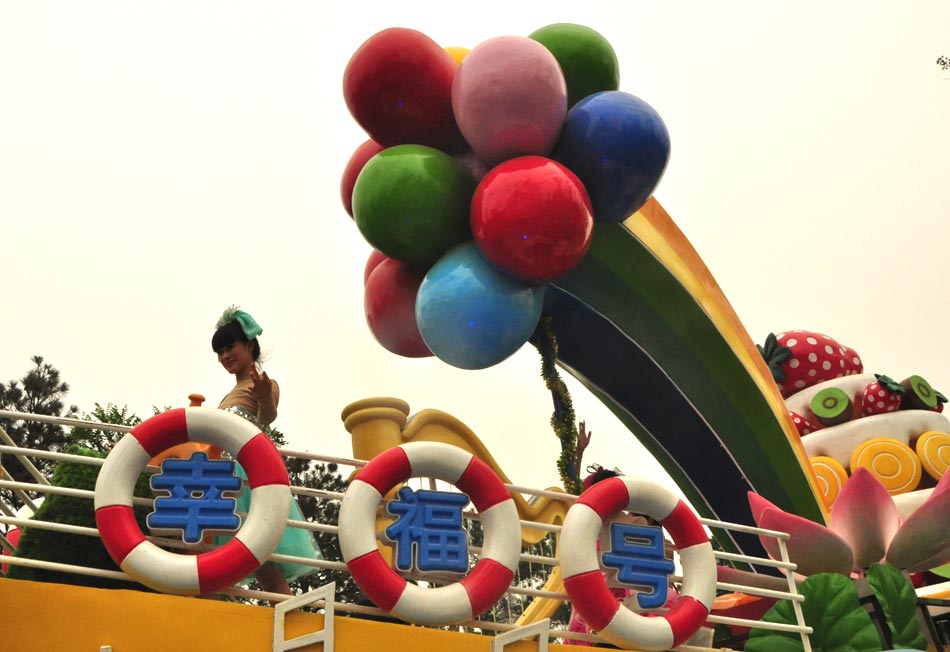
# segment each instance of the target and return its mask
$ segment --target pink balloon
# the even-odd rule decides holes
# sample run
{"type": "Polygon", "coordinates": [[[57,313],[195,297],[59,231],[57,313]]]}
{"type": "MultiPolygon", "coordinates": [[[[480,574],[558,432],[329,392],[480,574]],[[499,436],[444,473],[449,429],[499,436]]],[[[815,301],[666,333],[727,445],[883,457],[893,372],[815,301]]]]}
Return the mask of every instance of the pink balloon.
{"type": "Polygon", "coordinates": [[[505,160],[522,155],[547,155],[553,150],[567,114],[567,89],[563,74],[553,54],[537,41],[519,36],[503,36],[488,40],[475,47],[461,63],[453,81],[452,90],[452,106],[459,128],[475,154],[490,167],[505,160]]]}
{"type": "Polygon", "coordinates": [[[387,258],[378,264],[369,275],[364,290],[364,307],[367,323],[374,336],[381,345],[391,352],[401,356],[413,358],[428,357],[433,355],[423,340],[418,327],[415,315],[415,305],[417,292],[425,276],[425,270],[419,270],[399,261],[387,258]]]}

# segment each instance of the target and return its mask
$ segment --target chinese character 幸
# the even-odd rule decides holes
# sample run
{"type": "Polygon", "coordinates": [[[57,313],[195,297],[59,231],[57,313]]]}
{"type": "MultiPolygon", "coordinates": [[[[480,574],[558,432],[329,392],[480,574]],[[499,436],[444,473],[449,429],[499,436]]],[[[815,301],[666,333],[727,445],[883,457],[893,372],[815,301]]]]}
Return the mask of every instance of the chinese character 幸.
{"type": "Polygon", "coordinates": [[[206,533],[219,533],[232,532],[240,528],[241,518],[235,514],[236,499],[226,496],[224,492],[238,492],[242,486],[242,479],[234,475],[234,462],[226,460],[209,460],[205,452],[196,452],[187,460],[169,458],[162,461],[162,471],[152,476],[150,483],[153,490],[165,493],[154,501],[154,510],[147,518],[147,527],[160,532],[180,532],[185,543],[194,544],[201,542],[206,533]]]}

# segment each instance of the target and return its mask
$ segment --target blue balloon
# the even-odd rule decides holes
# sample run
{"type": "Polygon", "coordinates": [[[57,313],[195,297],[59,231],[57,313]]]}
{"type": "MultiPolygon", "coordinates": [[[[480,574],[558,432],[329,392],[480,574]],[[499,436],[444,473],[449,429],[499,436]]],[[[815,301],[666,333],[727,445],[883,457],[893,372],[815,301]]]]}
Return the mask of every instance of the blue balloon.
{"type": "Polygon", "coordinates": [[[517,351],[531,336],[540,318],[544,295],[544,286],[528,285],[512,278],[494,268],[480,253],[472,241],[457,246],[448,252],[429,270],[420,286],[416,299],[416,318],[422,338],[433,354],[446,363],[462,369],[483,369],[499,363],[517,351]]]}
{"type": "Polygon", "coordinates": [[[581,179],[591,198],[595,220],[620,223],[645,204],[654,191],[664,172],[670,156],[670,138],[667,128],[657,112],[643,100],[622,91],[604,91],[589,96],[577,103],[569,112],[555,151],[555,158],[565,165],[581,179]]]}

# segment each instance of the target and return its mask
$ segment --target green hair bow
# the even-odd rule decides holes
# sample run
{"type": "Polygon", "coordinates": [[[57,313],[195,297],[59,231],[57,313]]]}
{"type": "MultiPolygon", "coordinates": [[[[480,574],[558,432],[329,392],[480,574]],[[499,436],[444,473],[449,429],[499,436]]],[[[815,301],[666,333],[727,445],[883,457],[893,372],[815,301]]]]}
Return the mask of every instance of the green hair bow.
{"type": "Polygon", "coordinates": [[[233,321],[237,321],[241,327],[244,334],[248,340],[252,340],[262,333],[262,329],[250,314],[233,305],[225,310],[217,322],[216,328],[220,328],[225,325],[233,321]]]}

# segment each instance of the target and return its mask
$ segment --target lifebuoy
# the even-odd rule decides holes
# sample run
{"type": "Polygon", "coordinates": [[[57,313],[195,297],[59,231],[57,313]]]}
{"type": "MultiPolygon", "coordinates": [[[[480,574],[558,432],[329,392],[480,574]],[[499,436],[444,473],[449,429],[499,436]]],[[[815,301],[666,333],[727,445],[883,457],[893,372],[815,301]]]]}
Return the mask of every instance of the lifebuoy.
{"type": "Polygon", "coordinates": [[[458,447],[435,442],[414,442],[390,449],[373,458],[354,478],[343,497],[339,518],[339,538],[343,557],[353,578],[367,596],[384,611],[412,623],[435,626],[464,622],[490,608],[508,590],[519,561],[521,546],[520,520],[513,499],[498,476],[482,461],[458,447]],[[376,531],[377,510],[384,496],[397,485],[417,476],[434,477],[453,484],[469,496],[480,516],[485,536],[479,560],[473,569],[460,581],[437,588],[425,588],[409,583],[389,566],[377,546],[376,531]]]}
{"type": "Polygon", "coordinates": [[[650,651],[667,650],[684,642],[704,623],[715,597],[716,587],[715,558],[707,535],[691,509],[683,502],[655,483],[619,476],[602,481],[588,488],[569,510],[562,527],[559,555],[565,586],[573,605],[595,631],[614,644],[650,651]],[[596,543],[604,523],[619,512],[624,510],[648,515],[659,521],[670,535],[678,550],[683,568],[683,584],[679,597],[669,611],[655,617],[642,616],[621,605],[608,587],[599,563],[596,543]]]}
{"type": "Polygon", "coordinates": [[[291,500],[288,474],[282,458],[269,438],[247,420],[224,411],[210,408],[192,407],[169,410],[142,422],[125,435],[109,454],[98,476],[95,491],[96,523],[104,544],[111,557],[127,574],[143,584],[163,592],[184,595],[194,595],[212,592],[231,585],[256,570],[275,549],[284,531],[291,500]],[[251,495],[251,503],[247,519],[232,540],[215,550],[197,555],[183,555],[163,550],[147,540],[135,520],[132,508],[133,487],[140,474],[152,458],[169,447],[191,441],[213,444],[230,453],[247,472],[251,495]]]}

